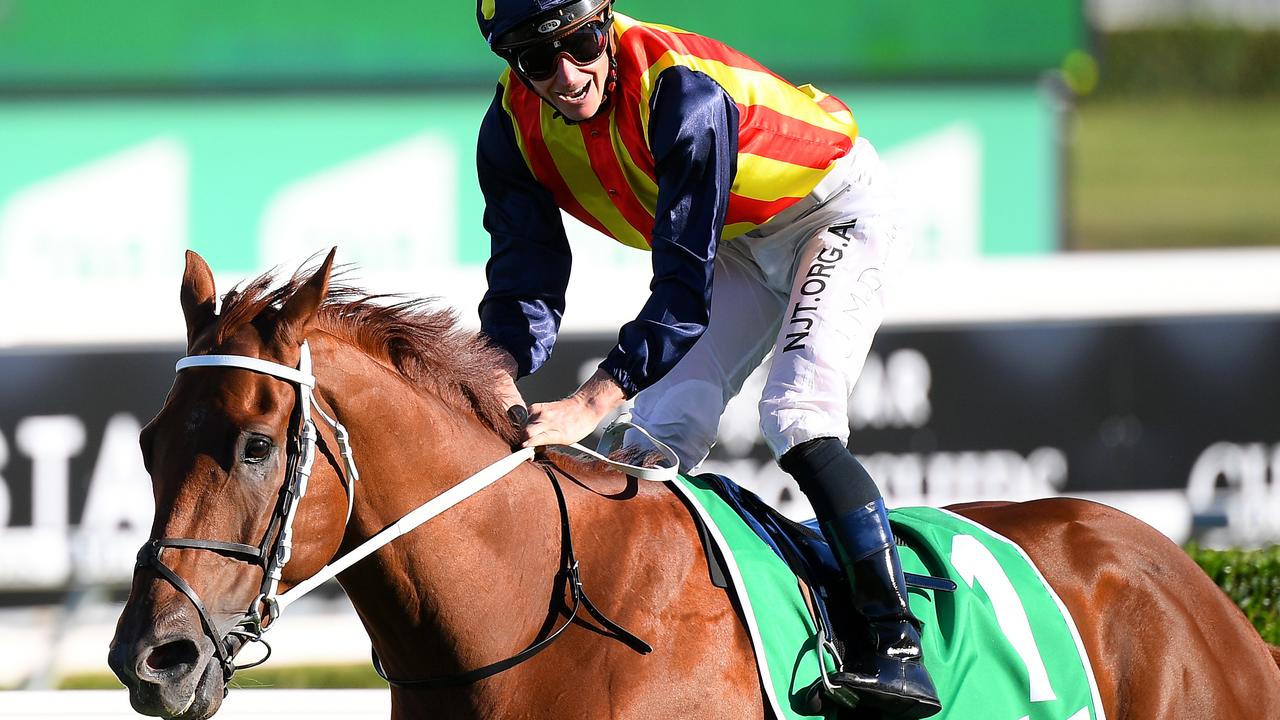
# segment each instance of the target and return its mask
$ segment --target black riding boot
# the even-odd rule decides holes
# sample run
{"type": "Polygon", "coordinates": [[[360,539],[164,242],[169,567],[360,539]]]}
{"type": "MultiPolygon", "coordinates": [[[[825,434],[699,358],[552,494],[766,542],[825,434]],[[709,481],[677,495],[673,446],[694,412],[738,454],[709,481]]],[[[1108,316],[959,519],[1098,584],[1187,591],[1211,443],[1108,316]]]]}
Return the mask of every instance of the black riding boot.
{"type": "Polygon", "coordinates": [[[904,718],[925,718],[940,712],[941,706],[934,686],[923,664],[918,622],[909,609],[904,576],[879,490],[864,468],[837,438],[820,438],[797,445],[780,459],[780,466],[793,476],[812,504],[824,533],[851,584],[855,608],[868,620],[869,638],[848,638],[844,669],[830,677],[836,687],[832,699],[848,706],[874,707],[889,715],[904,718]]]}
{"type": "Polygon", "coordinates": [[[924,665],[917,620],[909,609],[905,580],[883,502],[877,500],[822,526],[851,582],[855,607],[868,621],[870,642],[862,653],[856,642],[849,645],[843,671],[832,676],[836,698],[848,704],[851,699],[901,718],[926,718],[942,710],[936,690],[924,665]],[[845,691],[856,698],[840,698],[845,691]]]}

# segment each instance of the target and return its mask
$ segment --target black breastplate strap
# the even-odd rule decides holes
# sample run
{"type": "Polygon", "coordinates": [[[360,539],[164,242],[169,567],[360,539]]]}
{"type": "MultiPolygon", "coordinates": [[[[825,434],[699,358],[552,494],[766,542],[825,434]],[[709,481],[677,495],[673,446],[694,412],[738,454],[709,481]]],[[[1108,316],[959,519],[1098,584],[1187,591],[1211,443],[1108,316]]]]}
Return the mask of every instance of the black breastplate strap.
{"type": "Polygon", "coordinates": [[[544,638],[532,644],[512,657],[473,670],[423,679],[392,678],[385,671],[375,649],[371,652],[374,670],[391,686],[408,689],[434,689],[465,686],[507,670],[529,659],[548,647],[576,620],[579,609],[583,608],[612,636],[641,654],[652,652],[651,646],[603,614],[586,595],[580,578],[579,565],[574,552],[567,503],[562,490],[552,468],[544,464],[543,468],[555,490],[560,513],[563,567],[560,573],[568,584],[572,603],[567,619],[556,629],[544,638]]]}

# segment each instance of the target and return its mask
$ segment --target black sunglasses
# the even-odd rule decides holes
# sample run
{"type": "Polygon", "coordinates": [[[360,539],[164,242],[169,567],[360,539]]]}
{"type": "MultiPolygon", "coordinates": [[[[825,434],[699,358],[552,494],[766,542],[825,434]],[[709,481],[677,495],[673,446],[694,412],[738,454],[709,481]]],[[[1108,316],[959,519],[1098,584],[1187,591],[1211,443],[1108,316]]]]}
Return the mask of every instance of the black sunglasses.
{"type": "Polygon", "coordinates": [[[583,24],[569,33],[553,40],[509,51],[508,59],[518,72],[531,80],[542,81],[551,77],[557,72],[557,62],[560,54],[566,54],[573,63],[580,66],[589,64],[600,58],[607,48],[609,37],[609,24],[607,20],[593,20],[583,24]]]}

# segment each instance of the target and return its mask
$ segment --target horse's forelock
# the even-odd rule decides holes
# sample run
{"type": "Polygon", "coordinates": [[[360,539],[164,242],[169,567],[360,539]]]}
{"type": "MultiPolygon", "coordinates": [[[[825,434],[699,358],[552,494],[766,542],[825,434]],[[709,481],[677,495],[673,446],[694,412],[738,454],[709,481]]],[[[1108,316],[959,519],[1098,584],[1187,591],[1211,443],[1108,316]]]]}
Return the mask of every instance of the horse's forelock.
{"type": "Polygon", "coordinates": [[[250,281],[243,286],[234,287],[223,296],[221,310],[217,317],[215,336],[215,342],[221,344],[225,342],[244,326],[262,318],[265,314],[278,311],[284,301],[295,292],[305,278],[299,274],[275,288],[275,273],[267,272],[250,281]]]}
{"type": "MultiPolygon", "coordinates": [[[[491,373],[500,363],[500,353],[479,334],[459,328],[457,315],[450,310],[430,308],[431,299],[407,299],[394,295],[373,295],[337,279],[331,280],[324,302],[318,313],[318,327],[372,356],[389,362],[400,374],[416,386],[435,391],[442,398],[473,412],[480,420],[510,443],[515,443],[516,430],[506,417],[506,411],[491,385],[491,373]]],[[[277,287],[274,273],[266,273],[225,294],[216,327],[216,343],[223,343],[241,328],[270,318],[310,275],[304,269],[277,287]]]]}

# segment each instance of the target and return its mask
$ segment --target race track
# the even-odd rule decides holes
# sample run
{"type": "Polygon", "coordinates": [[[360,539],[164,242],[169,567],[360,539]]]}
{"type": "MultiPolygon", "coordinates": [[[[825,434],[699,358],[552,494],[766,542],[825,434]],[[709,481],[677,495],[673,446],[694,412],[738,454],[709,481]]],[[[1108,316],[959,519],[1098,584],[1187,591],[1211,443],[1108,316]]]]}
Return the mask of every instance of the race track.
{"type": "MultiPolygon", "coordinates": [[[[387,690],[377,689],[311,690],[233,689],[216,716],[220,720],[278,720],[282,718],[342,718],[346,720],[384,720],[390,716],[390,695],[387,690]]],[[[8,720],[137,720],[142,717],[131,710],[126,691],[122,689],[82,691],[0,691],[0,716],[8,720]]]]}

